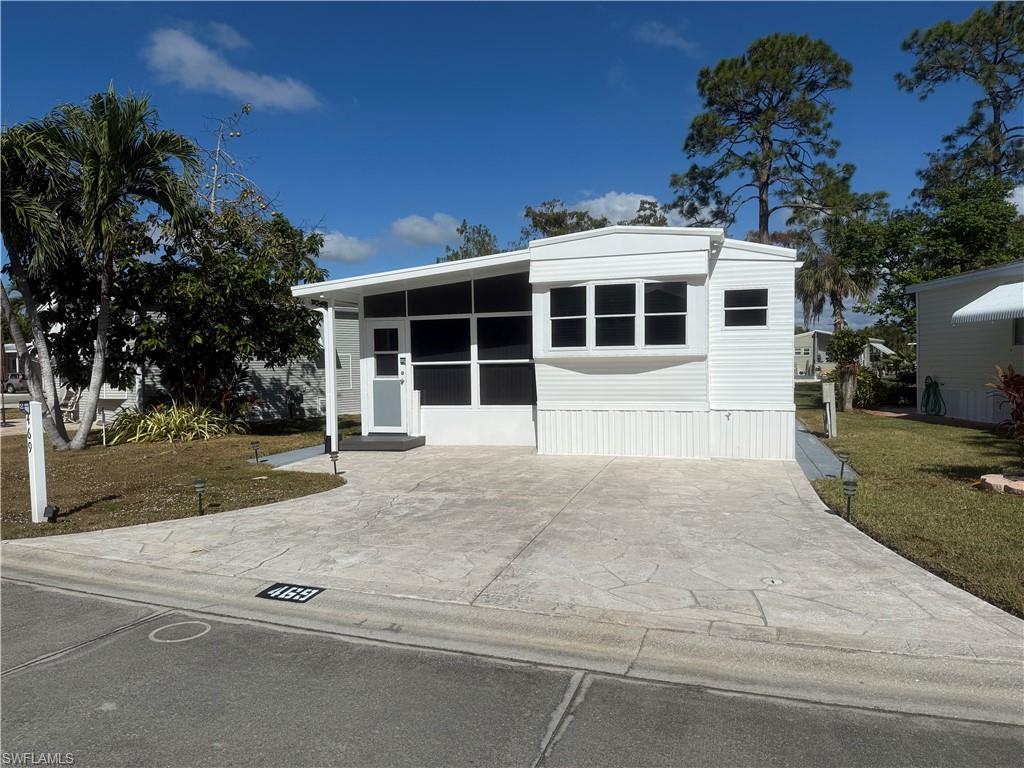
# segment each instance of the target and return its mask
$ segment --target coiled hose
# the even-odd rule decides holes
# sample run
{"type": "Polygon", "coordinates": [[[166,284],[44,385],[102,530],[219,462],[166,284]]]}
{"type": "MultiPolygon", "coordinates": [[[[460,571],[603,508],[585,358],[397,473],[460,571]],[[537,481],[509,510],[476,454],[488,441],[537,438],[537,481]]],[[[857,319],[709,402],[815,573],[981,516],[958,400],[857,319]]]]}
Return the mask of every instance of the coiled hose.
{"type": "Polygon", "coordinates": [[[926,376],[924,390],[921,402],[921,407],[924,412],[930,415],[937,416],[944,416],[946,413],[946,406],[940,390],[940,383],[929,376],[926,376]]]}

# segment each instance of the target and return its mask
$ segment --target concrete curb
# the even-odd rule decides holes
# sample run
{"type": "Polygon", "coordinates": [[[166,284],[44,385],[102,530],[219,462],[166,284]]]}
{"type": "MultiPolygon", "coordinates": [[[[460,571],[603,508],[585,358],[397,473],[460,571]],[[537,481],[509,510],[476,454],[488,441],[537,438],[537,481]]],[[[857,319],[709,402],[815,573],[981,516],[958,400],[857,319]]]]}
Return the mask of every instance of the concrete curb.
{"type": "Polygon", "coordinates": [[[269,582],[251,578],[180,571],[100,558],[84,557],[3,543],[1,576],[8,579],[216,616],[333,634],[343,637],[586,670],[641,679],[688,684],[843,705],[1024,725],[1024,667],[1019,660],[916,656],[908,654],[833,648],[822,645],[773,642],[620,625],[577,617],[556,617],[517,611],[329,589],[305,605],[291,605],[254,597],[269,582]]]}

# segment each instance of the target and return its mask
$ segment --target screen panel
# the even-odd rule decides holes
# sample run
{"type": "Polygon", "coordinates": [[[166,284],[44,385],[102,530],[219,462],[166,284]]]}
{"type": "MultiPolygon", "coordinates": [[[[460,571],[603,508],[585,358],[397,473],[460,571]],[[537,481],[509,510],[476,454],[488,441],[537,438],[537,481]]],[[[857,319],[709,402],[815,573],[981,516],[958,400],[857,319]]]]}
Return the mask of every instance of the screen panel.
{"type": "Polygon", "coordinates": [[[363,297],[363,311],[365,317],[406,317],[406,298],[405,291],[400,291],[363,297]]]}
{"type": "Polygon", "coordinates": [[[420,402],[422,406],[439,405],[471,405],[471,373],[469,364],[460,365],[414,366],[414,388],[420,391],[420,402]]]}
{"type": "Polygon", "coordinates": [[[474,280],[474,311],[478,313],[529,311],[532,307],[532,289],[527,272],[474,280]]]}
{"type": "Polygon", "coordinates": [[[410,316],[458,314],[469,314],[472,310],[472,300],[471,283],[466,281],[457,283],[451,283],[416,289],[408,291],[408,310],[410,316]]]}
{"type": "Polygon", "coordinates": [[[513,364],[484,364],[480,366],[481,405],[536,405],[536,389],[533,363],[515,363],[513,364]]]}
{"type": "Polygon", "coordinates": [[[483,360],[505,360],[528,359],[532,357],[532,319],[528,316],[513,316],[511,317],[482,317],[477,319],[477,339],[478,359],[483,360]]]}
{"type": "Polygon", "coordinates": [[[413,362],[433,362],[470,361],[470,321],[467,317],[458,319],[414,320],[410,322],[411,349],[413,362]]]}

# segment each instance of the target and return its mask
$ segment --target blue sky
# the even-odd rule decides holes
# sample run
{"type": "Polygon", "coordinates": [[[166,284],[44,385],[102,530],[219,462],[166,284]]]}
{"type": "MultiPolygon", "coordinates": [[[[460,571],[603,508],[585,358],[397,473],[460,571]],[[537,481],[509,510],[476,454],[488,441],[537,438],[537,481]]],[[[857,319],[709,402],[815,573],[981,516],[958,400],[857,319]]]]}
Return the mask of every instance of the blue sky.
{"type": "MultiPolygon", "coordinates": [[[[640,196],[670,200],[669,175],[689,165],[680,148],[690,121],[701,109],[695,85],[699,69],[743,52],[752,40],[772,32],[806,33],[825,40],[853,65],[853,89],[836,97],[835,135],[842,143],[839,159],[855,163],[860,190],[889,190],[894,205],[905,205],[925,152],[938,147],[942,135],[965,119],[973,93],[965,86],[947,86],[925,102],[898,90],[892,76],[912,63],[899,44],[915,28],[968,16],[977,5],[940,3],[870,4],[776,3],[600,4],[68,3],[4,3],[2,7],[2,121],[7,125],[42,115],[58,102],[83,100],[113,80],[118,90],[149,94],[164,125],[211,144],[209,117],[228,115],[246,101],[255,106],[233,148],[250,174],[295,223],[327,233],[324,263],[334,278],[434,261],[462,218],[489,226],[503,244],[518,236],[523,206],[554,197],[618,218],[630,215],[640,196]]],[[[754,224],[754,210],[744,210],[730,234],[740,237],[754,224]]]]}

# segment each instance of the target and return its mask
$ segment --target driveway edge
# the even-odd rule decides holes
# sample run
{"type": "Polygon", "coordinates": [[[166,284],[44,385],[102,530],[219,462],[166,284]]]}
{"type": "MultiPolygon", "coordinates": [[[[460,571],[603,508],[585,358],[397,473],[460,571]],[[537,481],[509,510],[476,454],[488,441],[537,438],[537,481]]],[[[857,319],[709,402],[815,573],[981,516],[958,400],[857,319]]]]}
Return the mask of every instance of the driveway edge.
{"type": "Polygon", "coordinates": [[[1019,660],[923,656],[780,642],[770,642],[622,625],[576,617],[557,617],[517,611],[330,589],[301,606],[255,598],[269,582],[253,578],[181,571],[100,558],[65,554],[6,542],[2,546],[2,578],[239,620],[253,621],[350,638],[599,672],[655,681],[690,684],[720,690],[771,695],[826,703],[1003,723],[1024,724],[1024,706],[1019,695],[1024,685],[1024,668],[1019,660]]]}

